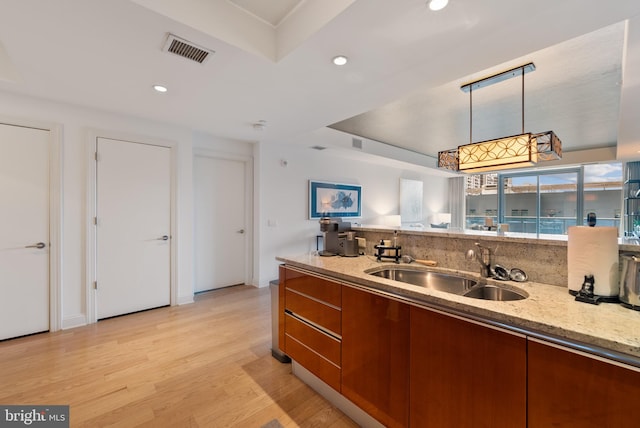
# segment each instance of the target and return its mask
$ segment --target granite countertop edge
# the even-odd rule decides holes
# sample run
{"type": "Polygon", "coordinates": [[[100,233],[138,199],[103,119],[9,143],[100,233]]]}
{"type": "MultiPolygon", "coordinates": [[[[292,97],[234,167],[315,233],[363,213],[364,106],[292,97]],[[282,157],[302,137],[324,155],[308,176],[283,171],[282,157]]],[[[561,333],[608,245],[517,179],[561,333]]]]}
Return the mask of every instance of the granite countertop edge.
{"type": "Polygon", "coordinates": [[[433,268],[412,264],[401,263],[402,267],[421,270],[428,270],[459,275],[507,287],[516,287],[527,292],[530,297],[517,301],[490,301],[470,298],[417,286],[370,275],[366,272],[398,265],[391,262],[377,262],[374,256],[344,257],[323,257],[312,254],[291,256],[277,256],[277,260],[285,264],[351,284],[387,294],[410,303],[450,312],[535,337],[549,339],[586,352],[618,360],[640,368],[640,312],[628,309],[619,304],[605,303],[594,305],[577,302],[568,292],[567,288],[532,282],[501,281],[490,279],[480,279],[480,274],[437,267],[433,268]]]}

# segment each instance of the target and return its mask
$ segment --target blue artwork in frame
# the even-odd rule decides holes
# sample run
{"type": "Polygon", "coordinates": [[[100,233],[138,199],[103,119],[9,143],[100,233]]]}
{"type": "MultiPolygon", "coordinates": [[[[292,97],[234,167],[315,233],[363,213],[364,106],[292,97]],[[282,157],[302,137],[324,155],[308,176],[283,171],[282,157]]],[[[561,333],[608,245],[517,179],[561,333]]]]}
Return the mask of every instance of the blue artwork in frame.
{"type": "Polygon", "coordinates": [[[315,219],[323,217],[361,217],[361,186],[326,182],[322,182],[309,180],[309,215],[310,219],[315,219]]]}

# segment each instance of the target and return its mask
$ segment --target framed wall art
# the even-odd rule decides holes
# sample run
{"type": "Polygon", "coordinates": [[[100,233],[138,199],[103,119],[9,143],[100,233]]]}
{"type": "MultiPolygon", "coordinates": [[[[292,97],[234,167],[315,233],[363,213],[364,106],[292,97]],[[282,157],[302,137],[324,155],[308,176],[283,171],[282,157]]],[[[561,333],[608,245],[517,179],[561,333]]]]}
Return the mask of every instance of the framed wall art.
{"type": "Polygon", "coordinates": [[[323,217],[361,217],[361,207],[362,187],[357,185],[344,184],[309,180],[309,219],[317,219],[323,217]]]}

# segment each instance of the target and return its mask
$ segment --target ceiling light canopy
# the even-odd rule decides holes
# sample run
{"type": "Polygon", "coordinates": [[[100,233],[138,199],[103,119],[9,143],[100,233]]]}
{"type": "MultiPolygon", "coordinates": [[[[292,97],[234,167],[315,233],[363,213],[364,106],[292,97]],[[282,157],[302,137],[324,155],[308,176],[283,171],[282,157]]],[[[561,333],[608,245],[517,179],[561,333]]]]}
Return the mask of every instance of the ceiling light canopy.
{"type": "Polygon", "coordinates": [[[338,55],[333,58],[333,64],[337,65],[338,66],[346,65],[348,61],[348,59],[346,56],[342,55],[338,55]]]}
{"type": "Polygon", "coordinates": [[[438,11],[443,9],[447,6],[448,2],[448,0],[431,0],[428,2],[429,8],[433,11],[438,11]]]}
{"type": "Polygon", "coordinates": [[[458,146],[459,148],[438,152],[438,167],[455,171],[473,173],[532,166],[542,161],[556,160],[562,158],[561,141],[553,131],[534,134],[524,132],[524,76],[527,72],[534,71],[536,66],[531,63],[473,82],[463,85],[461,89],[470,94],[470,143],[458,146]],[[473,143],[472,138],[472,91],[517,76],[522,76],[522,134],[473,143]]]}

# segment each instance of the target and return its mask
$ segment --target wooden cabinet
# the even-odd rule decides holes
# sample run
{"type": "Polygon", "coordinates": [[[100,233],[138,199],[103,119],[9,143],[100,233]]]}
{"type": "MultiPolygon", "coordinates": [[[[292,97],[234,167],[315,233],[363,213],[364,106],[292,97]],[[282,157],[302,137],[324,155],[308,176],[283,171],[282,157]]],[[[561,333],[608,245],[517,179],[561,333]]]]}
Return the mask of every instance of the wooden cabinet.
{"type": "Polygon", "coordinates": [[[410,319],[410,418],[412,427],[462,428],[466,427],[481,428],[507,428],[526,427],[526,369],[527,365],[526,338],[426,309],[411,306],[410,319]]]}
{"type": "Polygon", "coordinates": [[[636,411],[640,395],[640,369],[625,367],[520,335],[431,309],[410,305],[378,294],[285,267],[280,267],[279,336],[285,353],[387,427],[488,428],[591,428],[622,428],[639,426],[636,411]]]}
{"type": "Polygon", "coordinates": [[[341,391],[341,333],[342,329],[341,312],[341,284],[281,266],[280,274],[279,331],[285,353],[323,381],[338,391],[341,391]]]}
{"type": "Polygon", "coordinates": [[[285,349],[285,290],[286,272],[287,270],[284,265],[279,265],[279,276],[278,299],[278,345],[281,351],[286,354],[285,349]]]}
{"type": "Polygon", "coordinates": [[[391,427],[408,427],[408,395],[409,308],[406,304],[367,292],[344,286],[342,292],[342,394],[386,426],[391,427]]]}
{"type": "Polygon", "coordinates": [[[529,409],[528,414],[529,428],[545,428],[549,427],[570,428],[620,428],[640,426],[638,418],[638,405],[640,398],[640,370],[623,367],[572,351],[530,340],[528,344],[528,383],[529,409]]]}

